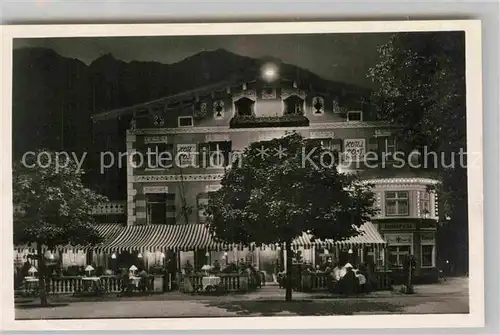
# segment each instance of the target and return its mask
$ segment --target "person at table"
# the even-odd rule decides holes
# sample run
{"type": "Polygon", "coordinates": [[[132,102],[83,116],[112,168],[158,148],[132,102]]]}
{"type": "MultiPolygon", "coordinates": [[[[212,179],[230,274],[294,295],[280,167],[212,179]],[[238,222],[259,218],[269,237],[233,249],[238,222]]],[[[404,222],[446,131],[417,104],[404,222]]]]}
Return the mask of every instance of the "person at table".
{"type": "Polygon", "coordinates": [[[28,261],[24,262],[24,263],[22,267],[22,276],[25,277],[30,276],[29,269],[30,271],[31,265],[29,261],[28,261]]]}
{"type": "Polygon", "coordinates": [[[220,264],[218,260],[215,260],[213,264],[213,268],[212,268],[214,273],[219,273],[221,269],[221,268],[220,264]]]}
{"type": "Polygon", "coordinates": [[[193,267],[190,262],[191,261],[187,260],[183,267],[184,273],[188,275],[192,273],[193,271],[193,267]]]}
{"type": "Polygon", "coordinates": [[[340,289],[342,294],[349,295],[356,293],[358,289],[359,283],[358,278],[357,278],[352,266],[349,262],[344,266],[345,272],[346,270],[345,275],[341,278],[340,285],[340,289]]]}

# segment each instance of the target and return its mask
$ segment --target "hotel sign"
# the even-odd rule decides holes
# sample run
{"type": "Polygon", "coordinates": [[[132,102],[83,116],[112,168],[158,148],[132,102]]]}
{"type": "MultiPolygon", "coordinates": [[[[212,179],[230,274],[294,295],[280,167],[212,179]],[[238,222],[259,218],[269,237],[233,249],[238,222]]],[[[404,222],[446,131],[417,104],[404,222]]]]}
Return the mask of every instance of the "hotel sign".
{"type": "Polygon", "coordinates": [[[406,229],[414,229],[414,224],[412,223],[385,223],[383,226],[384,229],[406,229]]]}
{"type": "Polygon", "coordinates": [[[366,145],[364,137],[363,139],[345,139],[344,142],[344,154],[346,158],[352,161],[359,161],[363,160],[365,153],[365,151],[366,145]]]}
{"type": "Polygon", "coordinates": [[[178,144],[177,147],[176,159],[178,159],[179,166],[181,167],[185,167],[192,166],[195,164],[196,160],[196,152],[197,148],[196,144],[178,144]]]}

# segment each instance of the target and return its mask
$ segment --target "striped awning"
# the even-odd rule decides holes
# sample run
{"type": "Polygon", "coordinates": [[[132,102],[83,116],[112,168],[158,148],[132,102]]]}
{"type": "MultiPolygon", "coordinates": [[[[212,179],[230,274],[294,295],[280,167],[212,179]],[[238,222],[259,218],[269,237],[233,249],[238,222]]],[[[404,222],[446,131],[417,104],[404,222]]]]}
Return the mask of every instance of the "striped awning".
{"type": "Polygon", "coordinates": [[[96,248],[106,252],[137,251],[165,251],[169,250],[186,251],[198,249],[215,250],[229,250],[235,246],[217,241],[203,224],[178,224],[176,225],[140,225],[128,226],[114,239],[105,245],[96,248]]]}
{"type": "MultiPolygon", "coordinates": [[[[96,223],[94,226],[101,237],[102,237],[103,241],[99,246],[89,246],[91,245],[83,246],[74,246],[69,244],[67,245],[56,246],[54,249],[59,251],[76,250],[74,249],[86,250],[98,248],[101,245],[103,245],[115,239],[125,228],[122,224],[116,223],[96,223]]],[[[25,249],[29,249],[30,253],[36,253],[36,243],[20,245],[14,247],[19,251],[25,249]]],[[[49,249],[46,245],[42,246],[42,251],[45,252],[49,249]]]]}
{"type": "Polygon", "coordinates": [[[328,239],[323,241],[317,240],[313,240],[311,235],[306,233],[299,237],[292,243],[292,247],[296,248],[299,247],[309,247],[314,246],[327,248],[335,246],[350,247],[354,247],[364,245],[364,246],[369,245],[382,245],[386,243],[380,234],[375,226],[370,222],[365,222],[361,227],[357,228],[360,234],[349,238],[344,240],[336,241],[328,239]]]}

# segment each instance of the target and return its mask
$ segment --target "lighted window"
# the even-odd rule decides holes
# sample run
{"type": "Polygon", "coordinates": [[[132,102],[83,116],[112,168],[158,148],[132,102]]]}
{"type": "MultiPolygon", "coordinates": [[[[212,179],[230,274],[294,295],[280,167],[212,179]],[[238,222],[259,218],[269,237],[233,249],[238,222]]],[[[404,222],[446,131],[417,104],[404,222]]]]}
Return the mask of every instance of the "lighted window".
{"type": "Polygon", "coordinates": [[[223,141],[221,142],[212,142],[204,143],[200,145],[200,167],[224,167],[230,165],[231,141],[223,141]]]}
{"type": "Polygon", "coordinates": [[[409,215],[409,196],[408,192],[385,192],[385,212],[386,216],[404,216],[409,215]]]}
{"type": "Polygon", "coordinates": [[[430,214],[430,193],[426,191],[424,191],[420,193],[420,201],[421,213],[424,214],[430,214]]]}
{"type": "Polygon", "coordinates": [[[389,246],[389,262],[392,266],[401,267],[403,266],[406,256],[410,254],[411,252],[411,246],[409,245],[405,245],[403,246],[389,246]]]}
{"type": "Polygon", "coordinates": [[[433,252],[434,246],[432,245],[422,245],[421,248],[421,266],[424,267],[432,267],[433,265],[433,252]]]}

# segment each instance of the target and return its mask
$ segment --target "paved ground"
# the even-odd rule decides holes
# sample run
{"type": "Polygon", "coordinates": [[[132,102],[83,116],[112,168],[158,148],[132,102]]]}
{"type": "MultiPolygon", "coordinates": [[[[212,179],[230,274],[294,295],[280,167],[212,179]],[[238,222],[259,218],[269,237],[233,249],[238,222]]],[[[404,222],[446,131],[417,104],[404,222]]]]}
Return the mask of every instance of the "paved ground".
{"type": "Polygon", "coordinates": [[[287,303],[283,301],[284,291],[274,286],[268,286],[250,294],[218,297],[188,296],[176,293],[150,297],[134,298],[120,298],[120,301],[83,301],[75,302],[61,298],[52,300],[54,307],[40,308],[32,303],[16,304],[16,319],[89,318],[114,318],[127,317],[132,318],[189,317],[249,316],[284,315],[329,315],[378,314],[455,313],[468,313],[468,278],[454,278],[439,284],[415,286],[415,295],[403,295],[390,292],[376,292],[366,296],[347,298],[333,298],[325,294],[310,294],[294,292],[293,302],[287,303]]]}

